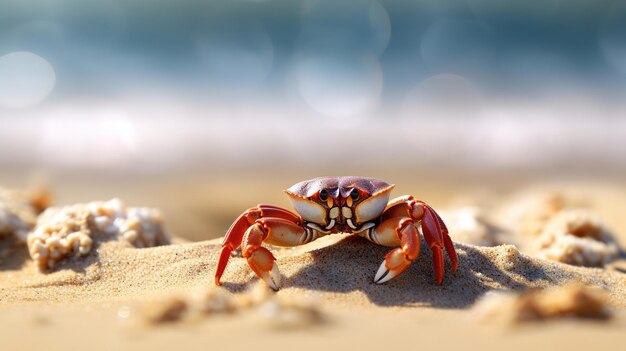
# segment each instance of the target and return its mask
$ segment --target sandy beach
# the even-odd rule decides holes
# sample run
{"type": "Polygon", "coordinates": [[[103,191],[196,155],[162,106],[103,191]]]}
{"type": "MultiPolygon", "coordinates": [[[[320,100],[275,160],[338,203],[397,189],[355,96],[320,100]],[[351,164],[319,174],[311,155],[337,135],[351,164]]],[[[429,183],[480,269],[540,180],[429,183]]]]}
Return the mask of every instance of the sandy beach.
{"type": "MultiPolygon", "coordinates": [[[[243,258],[232,257],[223,277],[223,288],[214,287],[213,277],[220,246],[219,232],[211,236],[217,239],[194,237],[203,227],[192,221],[195,230],[185,234],[183,220],[163,209],[166,228],[175,236],[171,245],[138,249],[123,241],[97,241],[91,252],[84,257],[64,260],[52,270],[41,272],[26,250],[10,238],[1,241],[0,304],[3,335],[0,344],[11,349],[60,348],[76,345],[88,345],[93,349],[169,349],[183,344],[190,349],[241,349],[255,347],[278,349],[334,347],[357,347],[371,350],[390,347],[417,347],[481,349],[504,345],[513,349],[566,347],[580,350],[599,346],[615,346],[622,342],[626,318],[626,278],[623,254],[603,267],[582,267],[546,260],[507,244],[491,247],[477,246],[455,241],[460,270],[453,272],[447,259],[444,284],[435,285],[431,254],[425,244],[419,259],[401,276],[384,285],[376,285],[371,281],[388,248],[374,245],[358,237],[333,235],[297,248],[272,248],[283,275],[283,288],[275,294],[258,281],[243,258]],[[503,292],[514,294],[565,285],[570,282],[602,291],[601,307],[609,312],[609,318],[545,317],[512,322],[506,314],[520,315],[509,299],[496,302],[497,308],[485,311],[483,301],[503,292]],[[198,308],[198,300],[212,308],[198,308]]],[[[619,186],[586,183],[558,189],[568,200],[598,214],[619,243],[626,241],[621,209],[626,203],[626,196],[619,186]]],[[[481,203],[494,224],[506,207],[521,196],[514,186],[504,195],[478,195],[481,191],[445,192],[430,188],[443,211],[481,203]]],[[[184,194],[174,198],[179,212],[200,204],[204,194],[214,194],[207,202],[216,206],[213,182],[194,185],[203,190],[191,196],[170,187],[161,187],[163,193],[184,194]]],[[[148,190],[159,182],[143,183],[143,189],[120,185],[102,190],[129,194],[133,203],[153,205],[148,190]]],[[[249,196],[240,195],[223,205],[222,220],[212,224],[222,230],[249,196]]],[[[86,196],[78,181],[72,191],[62,192],[68,185],[61,183],[55,204],[71,204],[86,196]]],[[[523,189],[522,194],[545,193],[550,185],[544,184],[531,190],[523,189]]],[[[577,295],[571,294],[576,309],[588,302],[577,295]]],[[[281,189],[270,183],[262,189],[275,188],[279,190],[269,200],[278,199],[281,189]]],[[[104,199],[103,195],[94,193],[92,199],[104,199]]],[[[205,205],[202,214],[214,209],[205,205]]],[[[454,223],[449,223],[454,241],[454,223]]]]}

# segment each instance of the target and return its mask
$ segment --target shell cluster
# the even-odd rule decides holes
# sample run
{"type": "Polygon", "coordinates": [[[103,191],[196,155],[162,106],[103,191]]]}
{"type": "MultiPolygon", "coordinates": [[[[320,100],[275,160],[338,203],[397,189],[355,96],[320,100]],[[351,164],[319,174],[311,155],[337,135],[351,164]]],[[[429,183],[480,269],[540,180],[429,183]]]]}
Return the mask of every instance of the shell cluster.
{"type": "Polygon", "coordinates": [[[589,211],[581,210],[566,210],[557,214],[549,220],[537,242],[539,247],[537,255],[551,260],[581,266],[602,266],[616,259],[619,252],[619,248],[611,234],[607,231],[598,217],[589,211]]]}
{"type": "Polygon", "coordinates": [[[27,242],[30,255],[42,270],[54,268],[59,262],[67,257],[77,257],[87,255],[91,250],[95,240],[123,240],[139,248],[168,244],[170,240],[163,228],[163,221],[161,213],[157,210],[148,208],[127,208],[118,198],[104,202],[93,202],[57,208],[50,208],[41,214],[37,221],[36,228],[27,236],[27,242]]]}
{"type": "Polygon", "coordinates": [[[508,225],[508,229],[512,232],[521,234],[520,243],[524,250],[538,257],[572,265],[585,266],[603,266],[616,259],[619,254],[619,246],[611,233],[597,214],[565,198],[562,194],[553,192],[543,192],[525,194],[514,201],[512,206],[506,207],[502,217],[507,221],[503,225],[508,225]]]}
{"type": "Polygon", "coordinates": [[[504,324],[513,324],[552,319],[565,318],[608,319],[614,315],[609,305],[607,292],[598,288],[586,286],[579,283],[570,282],[562,286],[555,286],[544,289],[530,289],[520,293],[502,292],[491,292],[487,294],[478,302],[474,308],[475,315],[486,322],[492,323],[497,322],[504,322],[504,324]]]}

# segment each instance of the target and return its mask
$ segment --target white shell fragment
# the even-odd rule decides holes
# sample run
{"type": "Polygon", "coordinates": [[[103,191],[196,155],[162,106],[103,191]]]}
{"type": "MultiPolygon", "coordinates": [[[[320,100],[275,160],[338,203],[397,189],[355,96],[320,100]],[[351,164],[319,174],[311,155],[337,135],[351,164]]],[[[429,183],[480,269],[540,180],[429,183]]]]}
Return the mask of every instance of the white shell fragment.
{"type": "Polygon", "coordinates": [[[165,232],[162,226],[163,222],[161,213],[157,210],[148,208],[127,208],[118,198],[104,202],[94,202],[57,208],[50,208],[40,215],[35,230],[28,235],[27,243],[30,255],[42,270],[54,268],[56,264],[67,257],[79,257],[88,254],[92,249],[94,240],[124,240],[139,248],[169,244],[169,237],[165,232]]]}

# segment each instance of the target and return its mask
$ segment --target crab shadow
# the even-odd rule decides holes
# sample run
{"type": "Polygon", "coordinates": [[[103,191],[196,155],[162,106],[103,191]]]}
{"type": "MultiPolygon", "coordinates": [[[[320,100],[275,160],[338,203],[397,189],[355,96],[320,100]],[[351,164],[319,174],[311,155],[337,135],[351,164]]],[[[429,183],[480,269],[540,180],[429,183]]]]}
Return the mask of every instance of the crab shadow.
{"type": "Polygon", "coordinates": [[[443,284],[439,286],[435,283],[431,252],[423,241],[420,257],[404,273],[387,283],[380,285],[374,283],[373,278],[385,255],[391,248],[374,245],[358,237],[348,237],[334,245],[310,252],[313,256],[314,264],[306,266],[287,278],[285,287],[299,287],[313,290],[342,293],[359,291],[366,295],[372,303],[382,306],[418,305],[442,308],[467,308],[474,304],[482,295],[491,290],[524,290],[532,286],[544,285],[552,281],[543,268],[531,259],[516,252],[513,256],[515,261],[510,270],[505,271],[496,266],[481,248],[462,244],[455,244],[459,261],[458,272],[452,272],[450,261],[446,259],[445,275],[443,284]],[[512,275],[522,275],[525,279],[514,279],[512,275]]]}

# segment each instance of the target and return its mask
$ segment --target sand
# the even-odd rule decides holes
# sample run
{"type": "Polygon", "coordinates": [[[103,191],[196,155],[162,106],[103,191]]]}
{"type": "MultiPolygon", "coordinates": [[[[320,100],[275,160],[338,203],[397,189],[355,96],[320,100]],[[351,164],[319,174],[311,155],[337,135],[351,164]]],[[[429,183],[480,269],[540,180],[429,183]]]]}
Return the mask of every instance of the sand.
{"type": "MultiPolygon", "coordinates": [[[[428,251],[403,275],[387,285],[374,285],[372,277],[387,249],[373,246],[361,238],[336,236],[293,250],[276,250],[279,264],[285,276],[284,286],[276,296],[316,301],[328,322],[296,328],[276,328],[269,322],[249,312],[204,317],[201,321],[184,321],[158,326],[145,326],[136,320],[143,320],[142,307],[147,302],[177,296],[187,297],[194,289],[206,289],[211,283],[219,245],[218,240],[142,249],[129,248],[117,242],[105,242],[84,261],[67,264],[54,273],[41,276],[35,264],[20,255],[11,256],[9,264],[20,269],[3,269],[0,275],[1,306],[6,337],[2,342],[10,345],[12,341],[22,345],[54,345],[58,347],[80,341],[101,340],[94,346],[126,346],[141,345],[159,348],[164,346],[159,340],[183,342],[200,347],[204,345],[253,345],[255,340],[240,337],[248,327],[254,336],[265,342],[279,343],[276,348],[283,349],[298,342],[298,338],[313,339],[322,344],[329,341],[316,335],[334,336],[341,345],[353,340],[369,349],[385,344],[385,335],[393,345],[409,341],[414,333],[420,335],[419,345],[435,343],[434,336],[445,345],[466,344],[460,337],[472,329],[478,335],[471,335],[467,345],[483,345],[482,333],[494,333],[497,338],[504,338],[510,331],[494,332],[489,325],[472,316],[472,305],[488,291],[522,290],[532,287],[546,287],[571,281],[601,287],[608,292],[609,304],[619,312],[611,322],[585,322],[585,332],[572,336],[566,344],[601,331],[605,342],[622,336],[619,332],[625,325],[622,310],[626,305],[626,275],[620,271],[578,267],[532,258],[520,253],[512,246],[486,248],[457,244],[461,268],[454,274],[448,271],[443,286],[435,285],[428,251]],[[21,327],[36,331],[37,339],[27,338],[21,327]],[[450,327],[457,340],[445,340],[450,327]],[[68,337],[67,333],[81,335],[68,337]]],[[[257,281],[241,258],[233,258],[224,276],[224,290],[239,295],[257,281]]],[[[571,320],[551,325],[555,338],[575,326],[571,320]]],[[[583,345],[575,343],[579,350],[583,345]]]]}
{"type": "MultiPolygon", "coordinates": [[[[213,287],[214,268],[220,247],[219,239],[192,242],[177,237],[171,245],[138,249],[117,241],[99,242],[85,258],[61,262],[51,273],[41,273],[24,247],[10,239],[0,241],[0,313],[0,349],[18,349],[84,347],[91,349],[277,349],[318,349],[322,347],[372,349],[483,349],[488,348],[527,349],[531,347],[580,349],[605,346],[619,348],[626,328],[626,273],[623,256],[605,267],[581,267],[545,260],[520,251],[513,245],[483,247],[455,242],[459,258],[459,270],[453,273],[447,260],[444,284],[435,285],[430,252],[427,248],[405,273],[387,284],[377,285],[371,281],[388,248],[377,246],[357,237],[333,235],[298,248],[288,249],[273,248],[283,276],[283,288],[276,293],[265,291],[275,303],[253,303],[242,307],[241,300],[254,295],[250,290],[259,289],[259,282],[241,257],[232,257],[222,279],[223,288],[213,287]],[[512,325],[497,322],[497,318],[485,320],[476,306],[485,296],[500,292],[520,293],[529,289],[560,286],[567,283],[599,288],[606,296],[606,307],[612,312],[609,319],[558,318],[553,320],[512,325]],[[218,290],[238,306],[228,311],[200,313],[192,303],[195,295],[218,290]],[[148,312],[172,304],[174,316],[169,322],[155,323],[148,312]],[[310,319],[298,309],[304,306],[311,309],[321,317],[310,319]]],[[[589,208],[597,210],[613,230],[618,242],[626,242],[618,204],[626,204],[620,192],[610,192],[611,196],[596,190],[597,197],[588,199],[589,208]]]]}

